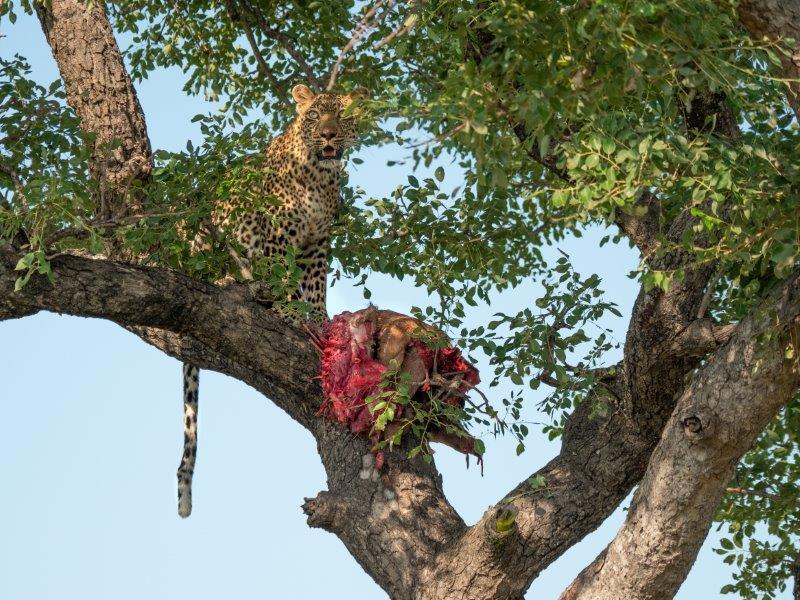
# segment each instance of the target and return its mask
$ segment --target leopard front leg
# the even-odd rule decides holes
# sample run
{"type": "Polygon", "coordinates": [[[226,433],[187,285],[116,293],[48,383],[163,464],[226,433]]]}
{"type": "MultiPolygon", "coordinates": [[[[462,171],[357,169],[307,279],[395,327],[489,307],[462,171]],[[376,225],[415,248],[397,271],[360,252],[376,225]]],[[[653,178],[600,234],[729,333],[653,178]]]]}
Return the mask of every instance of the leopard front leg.
{"type": "Polygon", "coordinates": [[[328,261],[327,257],[329,242],[325,239],[304,251],[298,259],[298,263],[301,267],[302,271],[300,283],[300,299],[311,305],[312,313],[312,318],[327,320],[326,300],[328,261]]]}

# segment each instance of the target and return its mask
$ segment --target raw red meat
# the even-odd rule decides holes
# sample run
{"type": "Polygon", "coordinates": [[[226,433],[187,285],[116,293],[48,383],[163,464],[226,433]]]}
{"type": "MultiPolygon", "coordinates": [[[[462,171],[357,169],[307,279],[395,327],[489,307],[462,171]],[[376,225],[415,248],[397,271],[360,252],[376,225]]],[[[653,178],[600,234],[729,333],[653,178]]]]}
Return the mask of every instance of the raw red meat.
{"type": "MultiPolygon", "coordinates": [[[[318,413],[345,425],[355,433],[365,433],[377,439],[381,433],[371,431],[380,411],[371,412],[366,403],[367,398],[389,388],[378,388],[387,367],[375,358],[379,353],[378,345],[386,340],[385,332],[379,331],[381,315],[392,315],[394,325],[401,319],[407,326],[409,321],[425,326],[411,318],[370,307],[361,311],[341,313],[325,324],[317,344],[322,352],[321,369],[321,381],[324,394],[324,401],[318,413]]],[[[436,387],[435,381],[450,380],[460,377],[462,382],[455,388],[461,393],[444,395],[443,400],[454,406],[464,406],[463,394],[479,382],[478,371],[465,360],[457,348],[450,346],[433,349],[417,338],[408,343],[407,351],[416,353],[424,366],[425,382],[415,393],[429,395],[436,387]]],[[[471,452],[473,439],[465,434],[466,439],[452,446],[463,452],[471,452]]],[[[394,405],[394,420],[402,416],[402,406],[394,405]]]]}

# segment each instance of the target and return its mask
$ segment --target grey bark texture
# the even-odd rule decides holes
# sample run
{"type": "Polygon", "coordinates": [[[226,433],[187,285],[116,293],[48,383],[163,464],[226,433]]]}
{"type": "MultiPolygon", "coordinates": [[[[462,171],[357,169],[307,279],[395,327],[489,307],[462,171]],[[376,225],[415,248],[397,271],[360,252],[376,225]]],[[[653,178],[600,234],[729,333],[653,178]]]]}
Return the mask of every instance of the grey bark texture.
{"type": "Polygon", "coordinates": [[[152,170],[152,156],[143,113],[101,1],[87,3],[82,0],[48,0],[48,2],[36,2],[34,6],[66,87],[67,101],[79,117],[82,129],[94,136],[90,167],[92,178],[101,185],[98,194],[98,218],[103,221],[109,221],[139,211],[138,189],[149,180],[152,170]]]}
{"type": "Polygon", "coordinates": [[[35,278],[19,293],[11,292],[17,273],[13,270],[20,253],[12,247],[0,248],[0,320],[31,315],[40,310],[107,319],[122,325],[178,360],[231,375],[262,392],[314,435],[328,478],[328,490],[303,505],[310,525],[336,532],[362,567],[394,598],[412,598],[422,584],[425,569],[450,541],[459,537],[467,527],[444,497],[436,468],[419,460],[408,461],[402,451],[391,452],[383,479],[377,482],[359,478],[363,456],[369,453],[370,442],[315,414],[321,403],[318,357],[306,333],[285,323],[271,311],[252,299],[249,286],[235,285],[223,288],[200,282],[170,270],[70,255],[55,257],[51,264],[57,281],[53,286],[45,278],[35,278]],[[394,498],[387,498],[386,489],[391,490],[394,498]]]}
{"type": "MultiPolygon", "coordinates": [[[[23,317],[43,310],[112,320],[179,360],[228,374],[261,391],[314,435],[328,478],[328,489],[303,504],[310,525],[335,533],[362,567],[393,598],[401,600],[520,599],[536,575],[604,521],[653,465],[683,465],[669,452],[687,448],[688,440],[665,446],[663,440],[682,433],[669,423],[676,406],[715,406],[706,390],[723,386],[737,367],[747,383],[760,377],[745,347],[763,316],[751,315],[754,329],[716,328],[701,315],[715,266],[691,267],[691,256],[677,249],[653,259],[657,269],[687,268],[686,277],[668,290],[641,290],[631,316],[623,360],[595,391],[610,407],[604,416],[592,415],[592,402],[585,402],[569,417],[560,454],[535,474],[544,476],[545,487],[533,489],[527,479],[511,490],[474,525],[469,528],[445,498],[436,466],[405,458],[402,449],[388,454],[386,471],[378,482],[359,477],[368,442],[315,415],[321,401],[317,356],[305,333],[287,324],[255,300],[246,285],[218,287],[191,279],[174,271],[76,255],[59,255],[52,260],[55,285],[36,277],[19,293],[12,293],[20,247],[0,247],[0,319],[23,317]],[[727,370],[714,365],[727,347],[741,349],[727,370]],[[695,370],[692,387],[686,387],[687,376],[695,370]],[[715,350],[715,357],[703,364],[702,358],[715,350]],[[665,450],[650,457],[657,446],[665,450]]],[[[143,116],[100,2],[87,7],[78,0],[56,0],[36,8],[67,88],[68,98],[86,129],[106,141],[119,140],[120,148],[108,156],[97,143],[91,171],[105,192],[101,212],[110,219],[138,210],[136,195],[127,191],[148,182],[152,163],[143,116]]],[[[668,223],[661,222],[656,195],[645,193],[639,201],[646,209],[642,216],[619,215],[616,222],[648,257],[663,241],[677,242],[695,222],[687,213],[668,223]]],[[[707,464],[719,465],[719,479],[732,455],[729,446],[695,440],[696,446],[707,448],[707,464]]],[[[625,591],[624,583],[614,579],[608,586],[610,597],[638,597],[625,591]]],[[[641,518],[657,528],[661,514],[649,515],[643,501],[641,518]]],[[[640,495],[657,485],[652,480],[640,495]]],[[[531,157],[546,164],[549,157],[531,157]]]]}
{"type": "Polygon", "coordinates": [[[635,494],[625,523],[613,541],[561,596],[561,600],[615,600],[622,597],[652,600],[665,600],[673,597],[691,568],[738,461],[781,406],[790,399],[800,384],[800,362],[784,358],[788,342],[800,336],[800,273],[794,273],[737,327],[729,342],[714,352],[681,395],[650,460],[644,477],[635,494]]]}

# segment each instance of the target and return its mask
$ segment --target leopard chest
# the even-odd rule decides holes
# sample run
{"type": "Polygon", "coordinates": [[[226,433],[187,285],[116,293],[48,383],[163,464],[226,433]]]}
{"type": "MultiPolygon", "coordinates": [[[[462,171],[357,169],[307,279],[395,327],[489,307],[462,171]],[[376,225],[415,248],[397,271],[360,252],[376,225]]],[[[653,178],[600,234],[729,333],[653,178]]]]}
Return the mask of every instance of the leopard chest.
{"type": "Polygon", "coordinates": [[[273,175],[266,183],[265,190],[267,195],[275,196],[279,202],[271,211],[275,217],[273,227],[279,228],[273,233],[285,237],[290,244],[300,249],[307,248],[327,237],[338,209],[340,191],[339,174],[331,170],[309,168],[304,166],[299,166],[287,172],[273,175]]]}

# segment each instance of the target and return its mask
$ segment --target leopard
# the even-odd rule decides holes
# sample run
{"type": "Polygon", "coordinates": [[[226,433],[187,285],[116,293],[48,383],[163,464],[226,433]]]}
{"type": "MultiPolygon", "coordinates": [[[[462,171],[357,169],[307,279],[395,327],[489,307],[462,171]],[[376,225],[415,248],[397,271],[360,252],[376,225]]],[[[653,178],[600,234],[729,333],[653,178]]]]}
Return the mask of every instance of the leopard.
{"type": "MultiPolygon", "coordinates": [[[[246,263],[258,257],[285,255],[292,248],[296,253],[296,262],[301,271],[297,299],[310,305],[312,317],[326,319],[326,295],[328,264],[329,238],[341,201],[341,186],[344,173],[344,153],[358,141],[359,107],[369,94],[365,87],[346,94],[314,91],[306,85],[298,84],[291,91],[297,113],[285,130],[270,141],[259,158],[263,176],[259,175],[254,197],[264,200],[242,207],[235,196],[219,201],[212,212],[212,220],[217,229],[229,234],[244,254],[242,274],[245,278],[254,278],[246,263]]],[[[178,473],[178,512],[183,519],[192,512],[192,481],[196,464],[199,368],[186,362],[183,367],[184,446],[178,473]]]]}

